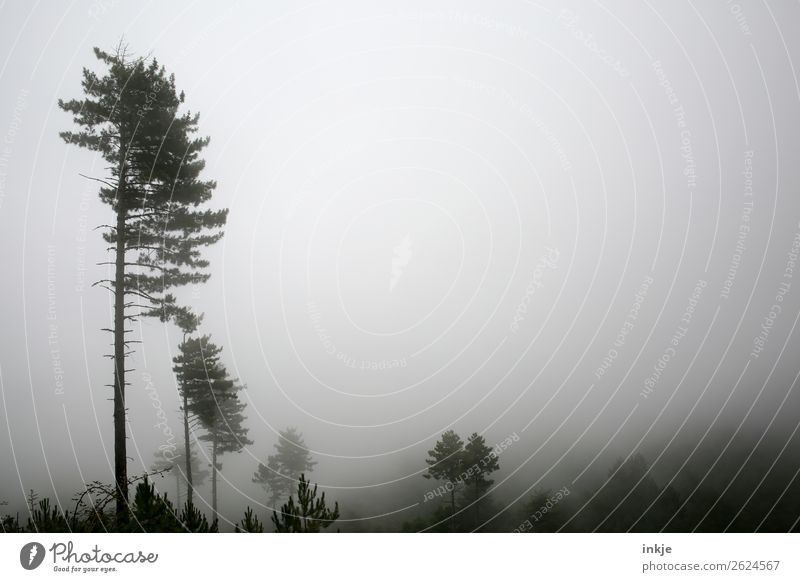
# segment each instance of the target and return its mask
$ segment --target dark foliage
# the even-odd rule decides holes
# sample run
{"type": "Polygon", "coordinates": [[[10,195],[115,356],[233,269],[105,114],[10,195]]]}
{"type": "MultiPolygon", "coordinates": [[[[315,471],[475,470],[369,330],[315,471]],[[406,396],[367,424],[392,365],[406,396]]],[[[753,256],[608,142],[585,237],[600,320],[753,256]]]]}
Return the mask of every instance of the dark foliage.
{"type": "Polygon", "coordinates": [[[297,491],[297,504],[291,495],[288,502],[282,506],[280,513],[273,512],[272,520],[276,533],[318,533],[332,525],[339,517],[339,509],[337,501],[332,511],[326,505],[324,492],[317,498],[317,485],[311,488],[304,475],[300,475],[297,491]]]}
{"type": "Polygon", "coordinates": [[[262,486],[269,494],[269,504],[275,508],[279,500],[284,499],[291,493],[301,474],[311,472],[316,463],[312,458],[300,432],[295,428],[291,427],[279,432],[279,439],[275,447],[276,453],[268,456],[266,465],[259,463],[257,470],[254,474],[252,481],[262,486]]]}
{"type": "Polygon", "coordinates": [[[121,45],[113,54],[94,48],[95,55],[105,70],[102,75],[84,67],[82,83],[83,98],[57,102],[59,107],[71,115],[78,131],[63,131],[60,135],[66,142],[98,153],[106,163],[104,175],[88,178],[100,183],[99,197],[114,213],[113,223],[105,226],[104,238],[113,257],[107,264],[114,267],[113,277],[95,282],[114,295],[113,323],[108,330],[113,333],[115,479],[117,519],[126,519],[128,492],[126,437],[126,360],[135,342],[129,338],[129,323],[139,316],[156,316],[164,320],[174,317],[178,307],[171,289],[192,283],[201,283],[209,278],[208,261],[202,258],[201,249],[220,240],[228,211],[200,208],[211,199],[216,183],[199,178],[205,163],[200,156],[210,139],[196,137],[199,115],[180,111],[185,95],[177,91],[174,78],[156,60],[130,59],[121,45]]]}
{"type": "Polygon", "coordinates": [[[250,507],[248,507],[245,512],[244,518],[240,523],[236,525],[235,530],[236,533],[264,533],[263,525],[250,507]]]}

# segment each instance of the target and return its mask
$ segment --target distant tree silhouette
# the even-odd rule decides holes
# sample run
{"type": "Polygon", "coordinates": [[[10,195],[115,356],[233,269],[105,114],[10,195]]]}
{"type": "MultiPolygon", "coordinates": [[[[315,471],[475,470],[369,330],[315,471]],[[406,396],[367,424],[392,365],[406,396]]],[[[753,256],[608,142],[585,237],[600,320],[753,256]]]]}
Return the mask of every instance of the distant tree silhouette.
{"type": "MultiPolygon", "coordinates": [[[[182,507],[181,490],[188,482],[191,474],[195,484],[201,485],[210,474],[206,467],[207,465],[201,461],[194,447],[190,447],[189,469],[187,471],[187,461],[184,450],[180,448],[168,452],[163,450],[156,451],[155,456],[155,461],[151,467],[152,471],[168,473],[175,478],[176,482],[177,500],[177,505],[182,507]]],[[[192,504],[191,497],[186,500],[192,504]]]]}
{"type": "Polygon", "coordinates": [[[29,516],[31,516],[36,506],[36,502],[40,496],[32,489],[30,489],[29,493],[26,497],[26,504],[29,516]]]}
{"type": "Polygon", "coordinates": [[[628,531],[647,532],[659,531],[678,509],[680,502],[677,492],[670,487],[662,491],[650,473],[648,463],[642,455],[638,453],[626,461],[618,460],[609,472],[609,481],[601,488],[586,508],[586,529],[607,532],[624,532],[628,531]]]}
{"type": "Polygon", "coordinates": [[[446,487],[450,494],[450,513],[451,531],[456,531],[456,493],[463,483],[461,477],[465,467],[464,450],[464,444],[461,438],[452,430],[447,430],[436,443],[433,449],[428,451],[429,458],[425,460],[429,467],[428,473],[422,475],[427,479],[433,479],[444,482],[446,487]]]}
{"type": "Polygon", "coordinates": [[[270,494],[269,503],[274,508],[279,500],[285,499],[288,494],[294,489],[295,485],[301,474],[311,472],[316,464],[311,458],[310,452],[305,444],[302,434],[296,428],[290,427],[279,432],[279,439],[275,446],[276,454],[268,456],[266,465],[259,463],[257,470],[254,474],[252,481],[259,484],[270,494]]]}
{"type": "Polygon", "coordinates": [[[452,531],[452,516],[450,504],[440,504],[435,507],[432,513],[424,516],[419,516],[413,519],[402,522],[400,529],[401,533],[414,533],[418,532],[431,533],[447,533],[452,531]]]}
{"type": "Polygon", "coordinates": [[[180,520],[184,527],[184,531],[192,533],[209,533],[218,532],[218,521],[214,520],[210,525],[207,519],[194,504],[187,501],[180,515],[180,520]]]}
{"type": "Polygon", "coordinates": [[[480,507],[486,503],[486,499],[482,498],[494,482],[488,476],[499,469],[499,461],[497,455],[493,452],[492,448],[487,445],[483,436],[473,433],[468,439],[464,447],[463,458],[464,470],[462,474],[466,474],[464,479],[465,487],[463,494],[467,503],[472,505],[474,520],[473,529],[479,528],[481,524],[480,517],[480,507]]]}
{"type": "MultiPolygon", "coordinates": [[[[735,514],[737,507],[731,505],[728,499],[721,495],[720,491],[709,485],[701,486],[683,501],[683,506],[680,511],[673,516],[668,517],[673,519],[667,526],[667,531],[676,532],[689,532],[693,531],[714,533],[723,532],[730,522],[731,516],[735,514]]],[[[749,531],[754,531],[755,523],[753,525],[749,531]]]]}
{"type": "Polygon", "coordinates": [[[339,517],[339,511],[338,502],[335,503],[333,511],[326,506],[324,491],[317,499],[317,484],[312,488],[301,473],[297,489],[297,503],[294,502],[294,498],[290,495],[288,502],[282,506],[280,513],[273,511],[272,521],[277,533],[317,533],[331,526],[339,517]]]}
{"type": "Polygon", "coordinates": [[[20,533],[24,531],[20,525],[18,516],[5,515],[0,518],[0,531],[3,533],[20,533]]]}
{"type": "Polygon", "coordinates": [[[239,399],[238,392],[244,388],[230,378],[226,369],[220,360],[221,349],[211,342],[208,336],[185,341],[185,354],[192,364],[184,369],[185,378],[184,385],[189,394],[188,400],[190,408],[206,432],[198,439],[210,443],[211,452],[212,506],[215,521],[218,517],[217,496],[217,474],[222,468],[217,457],[229,452],[240,452],[244,446],[252,444],[247,435],[248,429],[244,427],[244,418],[243,411],[246,404],[239,399]]]}
{"type": "Polygon", "coordinates": [[[287,495],[291,489],[291,483],[290,479],[286,477],[276,455],[268,455],[266,466],[259,462],[257,470],[253,475],[252,482],[260,484],[269,495],[269,503],[270,507],[275,508],[277,503],[287,495]]]}
{"type": "Polygon", "coordinates": [[[166,494],[162,495],[157,494],[154,485],[147,480],[138,484],[135,490],[132,514],[133,518],[129,523],[130,531],[161,532],[182,532],[182,526],[176,511],[168,499],[166,494]]]}
{"type": "Polygon", "coordinates": [[[546,532],[556,532],[562,525],[564,520],[563,501],[549,490],[539,490],[532,493],[523,505],[521,515],[517,518],[520,524],[519,528],[525,533],[546,532]]]}
{"type": "Polygon", "coordinates": [[[51,506],[48,497],[38,501],[38,505],[33,508],[28,523],[28,531],[65,533],[70,531],[69,524],[69,514],[57,507],[51,506]]]}
{"type": "Polygon", "coordinates": [[[187,501],[193,504],[193,490],[194,486],[193,471],[193,465],[189,462],[191,458],[190,426],[194,420],[190,407],[190,398],[196,397],[192,390],[196,388],[196,382],[202,382],[204,367],[201,355],[194,344],[190,346],[187,342],[189,336],[197,331],[198,326],[202,320],[202,315],[197,315],[187,308],[176,307],[171,309],[171,315],[176,324],[182,331],[182,342],[179,348],[179,353],[173,360],[179,392],[182,399],[182,415],[184,431],[184,459],[187,491],[187,501]]]}
{"type": "Polygon", "coordinates": [[[113,333],[113,362],[114,475],[117,489],[116,512],[118,519],[126,519],[128,494],[126,439],[126,359],[135,341],[127,338],[127,324],[139,316],[169,317],[169,307],[176,304],[170,288],[208,280],[207,261],[201,257],[200,249],[216,242],[222,235],[220,228],[226,223],[227,211],[202,209],[197,206],[210,201],[216,183],[199,179],[205,163],[199,156],[209,142],[208,138],[197,138],[198,114],[178,112],[184,101],[184,94],[177,91],[174,79],[155,59],[131,59],[122,45],[113,54],[94,48],[95,56],[107,70],[101,76],[85,67],[82,82],[83,98],[57,102],[59,107],[72,115],[79,131],[64,131],[59,134],[67,143],[98,152],[105,162],[106,174],[89,178],[100,183],[100,200],[112,208],[115,219],[103,236],[113,254],[113,277],[94,283],[110,290],[114,297],[113,323],[109,331],[113,333]]]}

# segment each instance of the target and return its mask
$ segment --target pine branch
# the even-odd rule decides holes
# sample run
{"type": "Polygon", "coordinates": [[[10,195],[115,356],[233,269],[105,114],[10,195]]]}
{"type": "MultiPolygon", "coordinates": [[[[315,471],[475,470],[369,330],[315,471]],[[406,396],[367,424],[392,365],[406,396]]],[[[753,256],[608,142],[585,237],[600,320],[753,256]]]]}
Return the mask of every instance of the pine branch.
{"type": "Polygon", "coordinates": [[[93,177],[92,177],[82,174],[79,173],[80,176],[90,180],[102,183],[106,185],[110,188],[115,190],[118,186],[110,183],[105,180],[93,177]]]}

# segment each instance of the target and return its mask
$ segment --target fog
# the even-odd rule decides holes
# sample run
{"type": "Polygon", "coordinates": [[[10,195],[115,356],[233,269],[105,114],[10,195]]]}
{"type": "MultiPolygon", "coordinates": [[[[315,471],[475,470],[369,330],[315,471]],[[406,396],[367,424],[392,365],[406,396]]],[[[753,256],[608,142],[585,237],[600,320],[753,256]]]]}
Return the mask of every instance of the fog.
{"type": "MultiPolygon", "coordinates": [[[[568,488],[589,494],[602,485],[615,461],[642,454],[659,484],[680,484],[688,468],[717,489],[748,487],[766,474],[776,503],[797,494],[798,352],[800,217],[800,100],[796,4],[664,3],[403,2],[135,3],[97,0],[71,3],[5,3],[0,9],[0,241],[4,271],[0,283],[0,500],[6,513],[23,512],[30,489],[66,507],[87,482],[113,480],[112,377],[111,294],[91,283],[109,276],[107,248],[97,227],[113,220],[90,176],[105,175],[101,157],[65,144],[57,134],[74,126],[56,101],[80,96],[81,68],[101,70],[91,47],[112,50],[123,38],[135,55],[156,57],[175,78],[209,143],[203,177],[218,181],[212,207],[231,209],[223,240],[203,251],[213,275],[207,283],[178,290],[179,300],[205,315],[200,329],[223,347],[222,358],[244,390],[250,447],[223,457],[219,488],[222,531],[230,531],[248,504],[267,520],[273,507],[252,477],[287,427],[297,427],[317,464],[309,477],[342,507],[342,531],[389,530],[430,511],[427,453],[445,430],[483,435],[490,447],[511,439],[492,478],[493,516],[524,501],[535,490],[568,488]]],[[[131,475],[150,471],[158,447],[183,444],[180,402],[172,364],[182,337],[175,325],[141,318],[132,329],[139,343],[128,361],[128,464],[131,475]]],[[[157,487],[175,497],[175,479],[154,477],[157,487]]],[[[196,491],[202,508],[210,505],[207,482],[196,491]]]]}

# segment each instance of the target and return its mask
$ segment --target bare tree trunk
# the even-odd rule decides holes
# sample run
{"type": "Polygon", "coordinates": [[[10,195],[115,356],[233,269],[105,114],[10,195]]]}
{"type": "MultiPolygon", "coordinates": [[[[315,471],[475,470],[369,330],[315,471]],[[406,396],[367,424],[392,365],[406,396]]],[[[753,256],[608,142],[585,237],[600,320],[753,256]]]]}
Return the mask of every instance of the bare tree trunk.
{"type": "Polygon", "coordinates": [[[215,522],[218,520],[217,497],[217,443],[215,437],[212,444],[212,509],[215,522]]]}
{"type": "Polygon", "coordinates": [[[454,532],[456,531],[455,520],[455,486],[451,492],[451,531],[454,532]]]}
{"type": "Polygon", "coordinates": [[[126,450],[125,357],[126,346],[125,337],[125,228],[126,212],[124,202],[124,189],[123,160],[120,164],[117,211],[115,263],[114,330],[114,397],[113,401],[115,477],[117,491],[116,508],[117,521],[126,521],[128,501],[127,457],[126,450]]]}
{"type": "MultiPolygon", "coordinates": [[[[187,386],[186,371],[185,352],[184,354],[184,360],[182,364],[182,383],[181,390],[183,398],[183,419],[184,429],[185,467],[187,487],[187,503],[191,506],[193,503],[193,485],[192,468],[191,447],[189,435],[189,414],[188,407],[187,386]]],[[[183,344],[182,348],[185,349],[187,339],[187,335],[184,331],[183,338],[183,344]]]]}
{"type": "Polygon", "coordinates": [[[181,495],[180,491],[181,489],[180,477],[180,473],[177,471],[175,471],[176,481],[177,503],[177,510],[180,511],[182,506],[181,501],[181,495]]]}
{"type": "MultiPolygon", "coordinates": [[[[184,384],[182,388],[183,394],[183,411],[184,429],[185,451],[186,468],[187,490],[187,500],[190,506],[193,502],[193,493],[192,464],[190,443],[189,436],[188,404],[185,368],[186,364],[184,355],[182,380],[184,384]]],[[[183,339],[184,347],[186,343],[186,334],[184,333],[183,339]]]]}
{"type": "Polygon", "coordinates": [[[475,531],[477,531],[480,526],[479,511],[479,499],[480,495],[479,486],[476,481],[475,488],[475,498],[474,502],[475,504],[475,531]]]}

